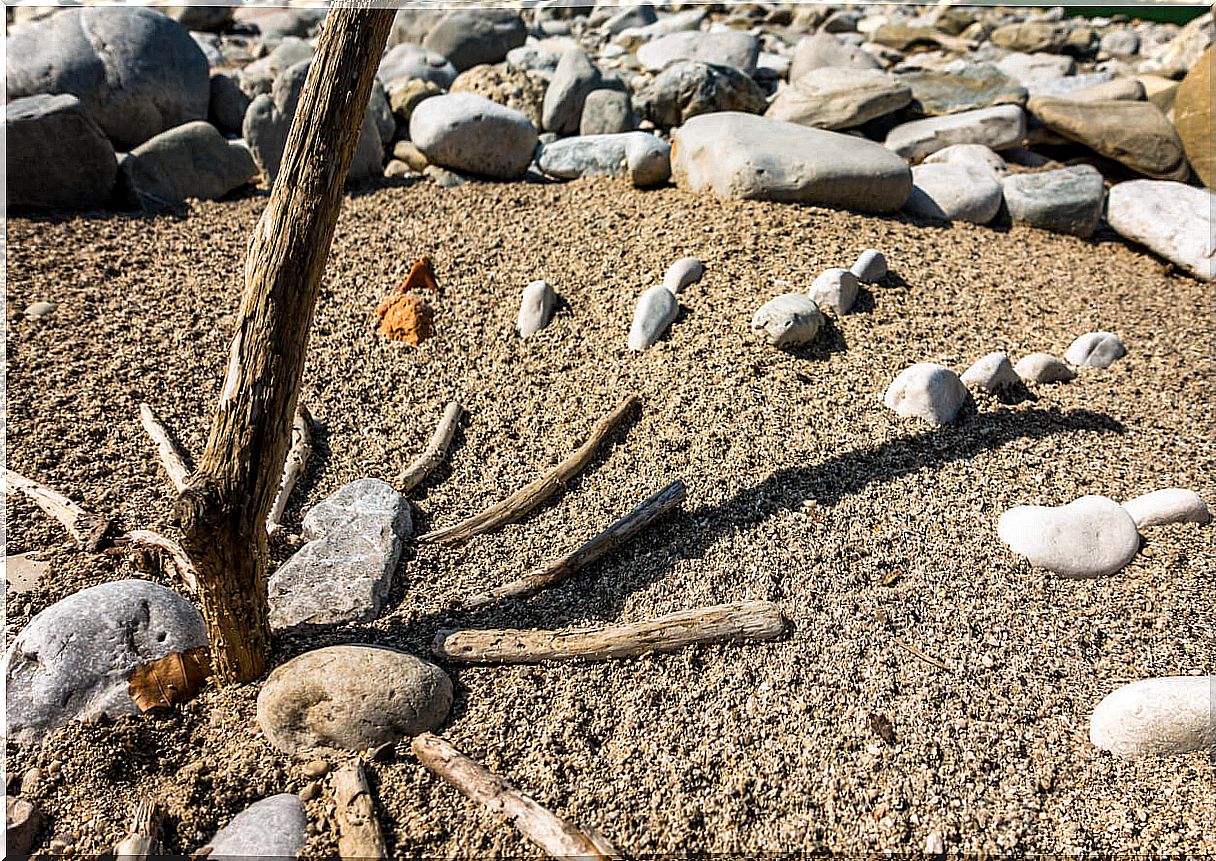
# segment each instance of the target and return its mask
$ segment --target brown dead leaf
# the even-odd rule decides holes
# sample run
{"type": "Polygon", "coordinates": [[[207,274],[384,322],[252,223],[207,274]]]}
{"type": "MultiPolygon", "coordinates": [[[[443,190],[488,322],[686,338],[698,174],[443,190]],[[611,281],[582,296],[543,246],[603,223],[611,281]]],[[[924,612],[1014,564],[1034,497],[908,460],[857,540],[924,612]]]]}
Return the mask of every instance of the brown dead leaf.
{"type": "Polygon", "coordinates": [[[424,255],[415,261],[407,278],[398,288],[398,292],[405,293],[421,289],[426,289],[438,295],[440,291],[429,256],[424,255]]]}
{"type": "Polygon", "coordinates": [[[885,715],[878,713],[869,713],[868,720],[870,729],[884,741],[888,744],[893,744],[896,738],[893,727],[889,719],[885,715]]]}
{"type": "Polygon", "coordinates": [[[159,708],[167,708],[188,701],[199,691],[210,674],[209,651],[205,646],[184,651],[171,653],[162,658],[142,664],[133,669],[128,679],[128,693],[141,712],[159,708]]]}

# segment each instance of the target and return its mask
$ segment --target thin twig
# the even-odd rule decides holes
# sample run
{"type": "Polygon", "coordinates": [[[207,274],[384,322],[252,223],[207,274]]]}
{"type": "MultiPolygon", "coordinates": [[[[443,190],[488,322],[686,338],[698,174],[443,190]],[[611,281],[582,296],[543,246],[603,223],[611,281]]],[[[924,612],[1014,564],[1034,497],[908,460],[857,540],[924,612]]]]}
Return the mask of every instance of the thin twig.
{"type": "Polygon", "coordinates": [[[915,647],[898,638],[893,638],[894,643],[916,657],[929,664],[944,670],[949,671],[950,667],[945,663],[928,655],[922,651],[915,647]]]}
{"type": "Polygon", "coordinates": [[[617,408],[597,422],[586,441],[555,468],[502,501],[474,516],[451,526],[425,534],[418,539],[421,543],[440,542],[453,545],[462,543],[475,536],[519,520],[548,500],[566,483],[579,474],[591,461],[599,448],[640,401],[636,396],[629,396],[617,408]]]}
{"type": "Polygon", "coordinates": [[[495,774],[462,753],[444,739],[431,733],[423,733],[413,738],[412,750],[424,766],[451,784],[467,797],[493,812],[504,815],[525,837],[551,857],[563,859],[585,859],[599,861],[621,857],[599,832],[581,830],[571,823],[557,816],[517,789],[504,778],[495,774]]]}
{"type": "Polygon", "coordinates": [[[184,453],[174,441],[166,428],[152,408],[147,403],[139,405],[141,424],[156,446],[158,456],[176,491],[180,493],[187,485],[191,471],[186,465],[184,453]]]}
{"type": "Polygon", "coordinates": [[[455,604],[458,609],[471,609],[483,606],[502,598],[523,598],[563,582],[600,557],[618,548],[647,526],[683,502],[688,491],[682,481],[675,480],[640,504],[629,513],[570,553],[551,560],[519,579],[472,596],[455,604]]]}
{"type": "Polygon", "coordinates": [[[357,760],[337,770],[332,778],[332,783],[338,829],[338,854],[341,859],[365,859],[369,861],[379,861],[389,856],[375,812],[373,797],[362,764],[357,760]]]}
{"type": "Polygon", "coordinates": [[[193,565],[182,547],[174,541],[149,530],[131,530],[118,541],[134,549],[147,549],[162,553],[168,560],[186,586],[193,592],[197,591],[196,577],[193,565]]]}
{"type": "Polygon", "coordinates": [[[277,536],[282,529],[281,521],[291,494],[303,474],[312,451],[312,436],[313,420],[308,410],[302,403],[298,403],[293,423],[291,446],[284,465],[284,470],[277,496],[267,517],[266,528],[271,537],[277,536]]]}
{"type": "Polygon", "coordinates": [[[99,551],[111,526],[110,520],[87,512],[58,492],[6,468],[4,475],[5,492],[7,496],[19,492],[34,502],[46,513],[60,522],[67,530],[78,547],[90,551],[99,551]]]}
{"type": "Polygon", "coordinates": [[[616,626],[557,631],[535,630],[440,630],[431,647],[435,655],[466,663],[530,663],[553,660],[626,658],[656,652],[670,652],[690,645],[726,641],[750,642],[775,639],[784,633],[785,621],[779,607],[774,603],[753,601],[707,607],[677,612],[647,621],[616,626]]]}
{"type": "Polygon", "coordinates": [[[462,405],[455,401],[451,401],[446,406],[440,422],[422,454],[403,470],[397,482],[401,494],[407,494],[424,481],[429,474],[442,462],[452,441],[463,411],[462,405]]]}

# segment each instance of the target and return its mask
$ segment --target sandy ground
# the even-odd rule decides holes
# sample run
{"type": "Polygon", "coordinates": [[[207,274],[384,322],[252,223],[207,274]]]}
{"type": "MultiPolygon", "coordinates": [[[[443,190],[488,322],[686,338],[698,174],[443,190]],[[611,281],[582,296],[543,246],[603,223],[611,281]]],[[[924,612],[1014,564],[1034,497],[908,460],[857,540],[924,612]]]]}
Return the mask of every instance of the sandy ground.
{"type": "MultiPolygon", "coordinates": [[[[1118,242],[958,225],[949,228],[795,206],[717,201],[668,188],[644,193],[604,180],[562,186],[473,184],[449,191],[404,181],[348,200],[323,288],[304,381],[304,399],[325,428],[291,517],[353,478],[392,478],[424,446],[445,400],[456,397],[470,410],[447,465],[414,494],[419,529],[449,524],[503,497],[570,452],[595,420],[630,392],[642,397],[643,413],[591,472],[526,521],[458,548],[408,549],[388,613],[375,624],[277,640],[274,664],[321,644],[368,640],[424,654],[438,626],[543,626],[637,620],[683,608],[749,598],[779,601],[793,623],[789,637],[772,645],[703,647],[639,660],[529,667],[451,667],[458,700],[442,734],[561,814],[600,829],[628,853],[920,850],[933,830],[955,851],[1216,853],[1216,780],[1205,755],[1123,763],[1087,742],[1091,707],[1119,684],[1145,676],[1216,672],[1216,529],[1185,525],[1152,530],[1142,554],[1113,578],[1065,582],[1016,560],[995,536],[997,515],[1016,503],[1060,504],[1093,492],[1122,500],[1164,486],[1189,487],[1215,501],[1211,289],[1118,242]],[[1121,334],[1129,356],[1009,406],[985,399],[956,426],[940,429],[893,415],[879,401],[888,381],[913,361],[938,361],[960,370],[989,350],[1062,352],[1076,335],[1098,328],[1121,334]],[[871,247],[884,249],[898,278],[871,290],[816,349],[784,354],[753,342],[747,323],[760,303],[871,247]],[[529,600],[457,617],[446,601],[504,581],[579,543],[677,476],[691,488],[683,510],[564,586],[529,600]],[[424,252],[434,259],[441,286],[436,337],[416,349],[385,343],[375,331],[374,307],[424,252]],[[684,254],[705,260],[707,276],[680,296],[683,312],[666,340],[642,355],[624,349],[635,297],[684,254]],[[527,342],[512,332],[522,287],[545,277],[564,299],[552,326],[527,342]],[[872,729],[872,713],[887,717],[896,737],[887,743],[872,729]],[[915,657],[902,642],[949,666],[946,670],[915,657]]],[[[194,204],[188,214],[8,221],[8,464],[133,527],[171,531],[171,493],[137,421],[138,402],[152,402],[191,452],[201,451],[238,300],[245,242],[265,199],[194,204]],[[40,298],[60,303],[52,318],[27,322],[20,309],[40,298]]],[[[62,730],[36,754],[7,750],[10,775],[61,762],[33,796],[50,821],[41,838],[70,833],[79,851],[96,853],[117,841],[139,794],[151,793],[168,805],[167,848],[190,852],[242,807],[268,793],[301,790],[307,779],[256,732],[253,687],[207,691],[176,716],[62,730]]],[[[387,837],[398,856],[537,856],[514,831],[430,776],[401,744],[394,758],[371,769],[387,837]]],[[[8,601],[8,639],[36,611],[84,586],[133,575],[125,562],[71,552],[60,528],[27,503],[8,507],[8,553],[41,550],[54,564],[43,586],[8,601]]],[[[333,854],[325,794],[308,804],[316,854],[333,854]]]]}

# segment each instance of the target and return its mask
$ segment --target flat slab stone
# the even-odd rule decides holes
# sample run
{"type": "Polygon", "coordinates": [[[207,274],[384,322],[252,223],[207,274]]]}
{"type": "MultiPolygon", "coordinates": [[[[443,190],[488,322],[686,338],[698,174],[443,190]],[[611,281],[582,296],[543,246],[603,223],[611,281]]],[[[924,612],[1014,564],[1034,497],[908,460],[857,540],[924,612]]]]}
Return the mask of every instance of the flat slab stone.
{"type": "Polygon", "coordinates": [[[263,799],[249,806],[218,831],[206,845],[211,848],[206,858],[222,861],[248,861],[255,858],[272,858],[281,861],[298,858],[307,841],[307,820],[304,808],[297,795],[284,793],[263,799]]]}
{"type": "Polygon", "coordinates": [[[1016,105],[1001,105],[993,107],[918,120],[897,126],[888,133],[885,145],[902,157],[914,163],[921,161],[930,154],[953,144],[981,144],[995,151],[1019,146],[1026,134],[1026,118],[1023,109],[1016,105]]]}
{"type": "Polygon", "coordinates": [[[1213,233],[1213,213],[1216,209],[1216,196],[1211,191],[1177,182],[1145,180],[1135,180],[1114,185],[1107,195],[1106,218],[1111,227],[1125,238],[1141,244],[1195,276],[1210,281],[1216,278],[1216,237],[1213,233]]]}
{"type": "Polygon", "coordinates": [[[1030,563],[1069,578],[1091,578],[1114,574],[1127,565],[1139,551],[1139,535],[1134,522],[1124,507],[1107,497],[1087,496],[1063,506],[1019,506],[1005,512],[998,521],[998,533],[1002,541],[1016,553],[1027,558],[1030,563]]]}
{"type": "Polygon", "coordinates": [[[911,88],[913,108],[927,116],[939,116],[1005,104],[1025,105],[1028,95],[1025,88],[991,64],[972,64],[959,61],[938,69],[925,69],[906,72],[899,75],[899,80],[911,88]]]}
{"type": "Polygon", "coordinates": [[[751,76],[755,71],[760,48],[759,41],[754,35],[740,31],[710,32],[691,30],[664,35],[641,46],[637,51],[638,62],[648,71],[659,71],[674,62],[682,60],[694,60],[731,66],[751,76]]]}
{"type": "Polygon", "coordinates": [[[1147,756],[1173,755],[1216,749],[1216,676],[1175,676],[1145,679],[1122,686],[1104,698],[1095,708],[1090,721],[1090,740],[1096,746],[1125,759],[1147,756]]]}
{"type": "Polygon", "coordinates": [[[911,91],[902,80],[879,70],[865,70],[825,67],[810,71],[780,91],[765,113],[769,117],[816,128],[831,129],[853,128],[898,110],[908,105],[912,97],[911,91]]]}
{"type": "Polygon", "coordinates": [[[1091,165],[1077,165],[1056,170],[1006,176],[1003,181],[1004,198],[1012,222],[1050,231],[1088,238],[1094,233],[1101,219],[1106,192],[1102,175],[1091,165]]]}
{"type": "Polygon", "coordinates": [[[643,187],[665,183],[670,176],[670,144],[655,135],[639,131],[606,135],[590,135],[566,138],[542,145],[537,155],[537,166],[547,175],[563,179],[598,176],[608,176],[628,179],[634,186],[643,187]]]}

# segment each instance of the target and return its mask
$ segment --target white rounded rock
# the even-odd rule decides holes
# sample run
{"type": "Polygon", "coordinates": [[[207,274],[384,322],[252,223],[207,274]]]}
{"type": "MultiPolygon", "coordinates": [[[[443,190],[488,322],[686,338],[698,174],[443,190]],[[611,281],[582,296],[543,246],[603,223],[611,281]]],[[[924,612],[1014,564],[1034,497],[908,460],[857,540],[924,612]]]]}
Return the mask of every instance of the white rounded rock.
{"type": "Polygon", "coordinates": [[[1019,360],[1014,366],[1015,373],[1024,381],[1038,383],[1067,382],[1075,379],[1076,373],[1057,357],[1046,353],[1032,353],[1019,360]]]}
{"type": "Polygon", "coordinates": [[[876,249],[867,249],[860,254],[850,270],[859,281],[867,283],[875,283],[883,279],[888,274],[888,263],[882,252],[876,249]]]}
{"type": "Polygon", "coordinates": [[[673,293],[661,285],[657,285],[646,290],[638,300],[627,344],[629,349],[635,351],[644,350],[656,343],[678,315],[679,307],[673,293]]]}
{"type": "Polygon", "coordinates": [[[1111,332],[1089,332],[1075,339],[1065,354],[1065,359],[1073,365],[1080,367],[1107,368],[1116,360],[1126,355],[1126,349],[1120,338],[1111,332]]]}
{"type": "Polygon", "coordinates": [[[1090,721],[1090,740],[1096,746],[1125,759],[1155,755],[1171,755],[1216,749],[1216,676],[1172,676],[1146,679],[1125,685],[1106,696],[1095,708],[1090,721]]]}
{"type": "Polygon", "coordinates": [[[704,273],[704,264],[696,257],[684,257],[673,263],[667,270],[663,278],[662,286],[674,294],[678,294],[683,288],[700,281],[704,273]]]}
{"type": "Polygon", "coordinates": [[[987,224],[999,213],[1003,197],[1003,188],[997,176],[987,167],[955,163],[925,163],[912,168],[914,187],[904,207],[906,211],[919,216],[950,221],[962,221],[979,225],[987,224]]]}
{"type": "Polygon", "coordinates": [[[751,331],[770,345],[780,348],[803,345],[812,342],[817,336],[824,322],[823,315],[814,301],[803,294],[786,293],[769,300],[756,311],[751,322],[751,331]]]}
{"type": "Polygon", "coordinates": [[[839,315],[848,312],[855,303],[860,287],[859,279],[851,270],[839,268],[832,268],[826,270],[817,277],[810,288],[809,295],[819,307],[828,307],[839,315]]]}
{"type": "Polygon", "coordinates": [[[475,94],[463,92],[432,97],[425,100],[414,109],[410,119],[410,139],[431,163],[454,170],[503,179],[517,178],[527,171],[538,145],[537,134],[528,116],[475,94]]]}
{"type": "Polygon", "coordinates": [[[1008,165],[1002,157],[990,148],[981,144],[954,144],[931,154],[924,159],[924,164],[952,164],[983,168],[989,170],[999,179],[1009,175],[1008,165]]]}
{"type": "Polygon", "coordinates": [[[523,293],[517,326],[520,335],[526,338],[542,330],[549,324],[556,300],[556,294],[552,287],[544,280],[537,280],[530,283],[525,289],[523,293]]]}
{"type": "Polygon", "coordinates": [[[1085,496],[1063,506],[1018,506],[1002,514],[998,522],[998,536],[1016,553],[1025,557],[1034,565],[1069,578],[1091,578],[1117,573],[1134,558],[1139,548],[1139,535],[1131,515],[1119,504],[1103,496],[1085,496]]]}
{"type": "Polygon", "coordinates": [[[918,363],[901,372],[887,389],[882,402],[901,416],[921,418],[938,426],[953,422],[969,393],[960,379],[952,370],[934,363],[918,363]]]}
{"type": "Polygon", "coordinates": [[[961,376],[962,383],[972,390],[979,388],[991,392],[1003,391],[1019,384],[1021,381],[1007,355],[1002,352],[993,352],[984,356],[971,365],[961,376]]]}
{"type": "Polygon", "coordinates": [[[1193,491],[1180,488],[1169,488],[1147,493],[1122,504],[1132,518],[1138,528],[1142,528],[1167,524],[1190,522],[1205,524],[1211,521],[1211,514],[1203,498],[1193,491]]]}

